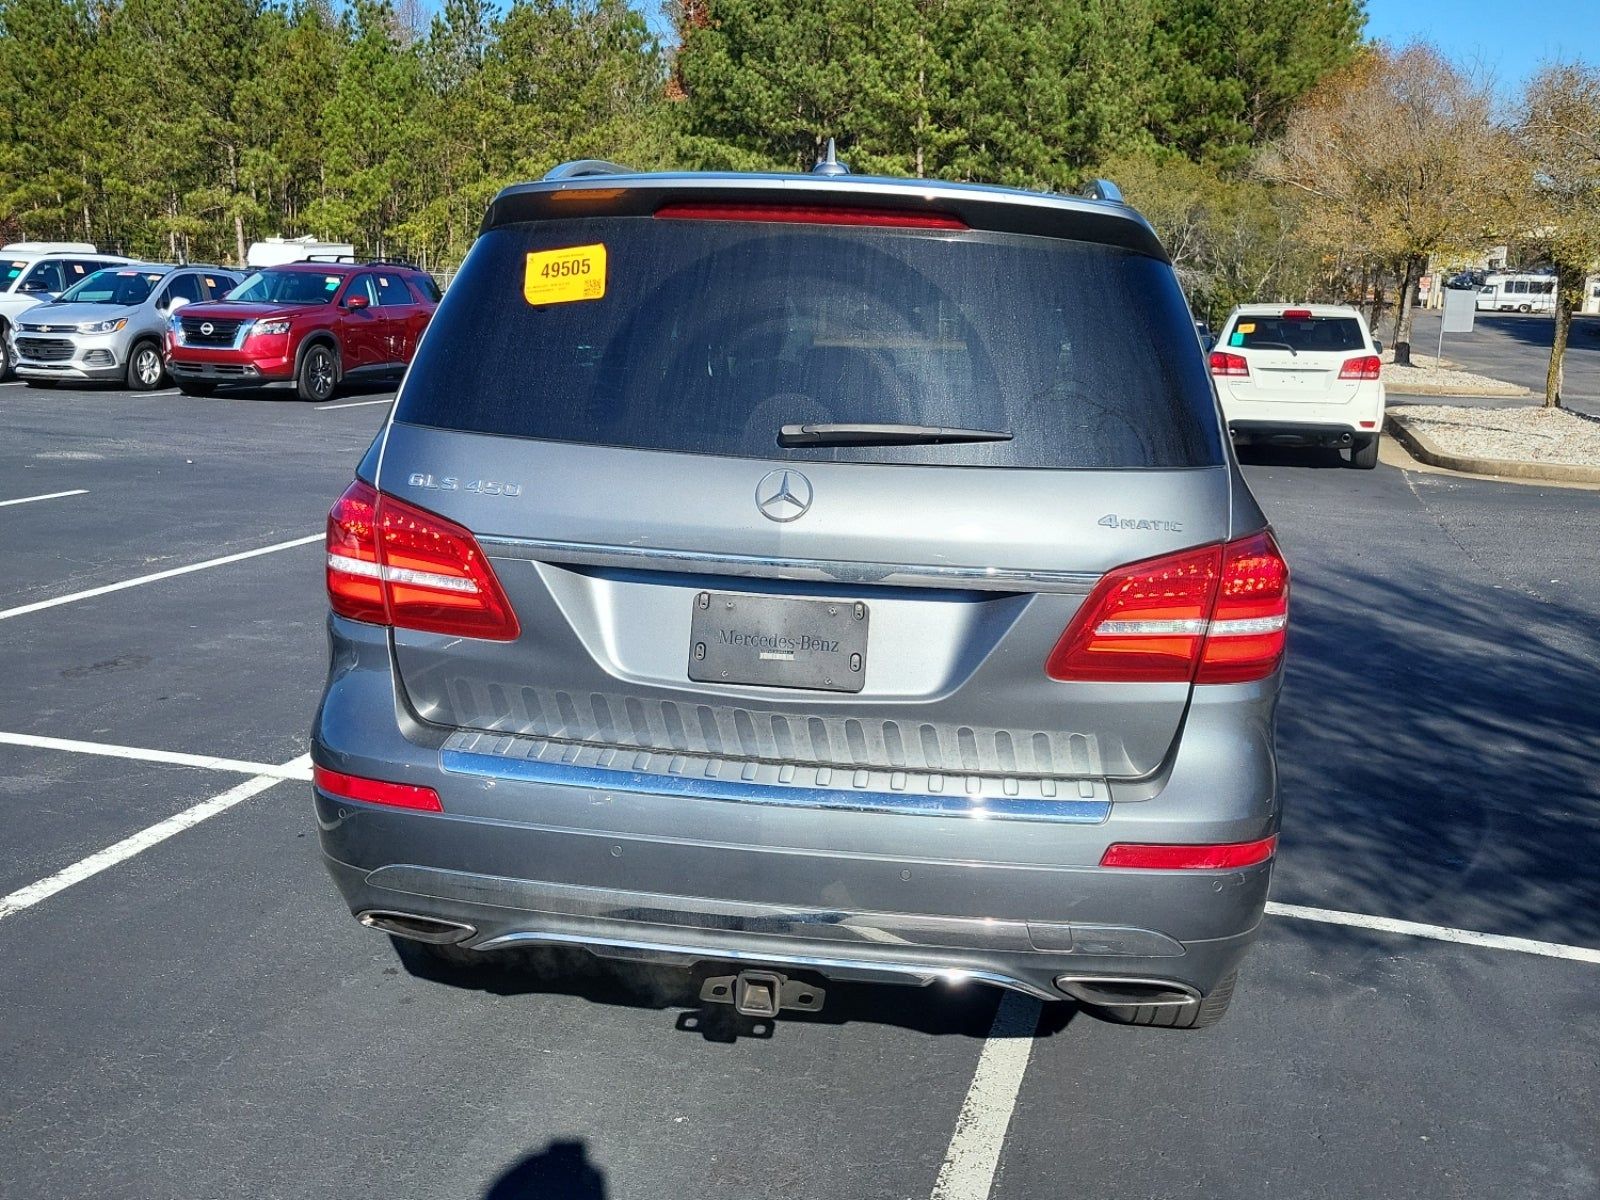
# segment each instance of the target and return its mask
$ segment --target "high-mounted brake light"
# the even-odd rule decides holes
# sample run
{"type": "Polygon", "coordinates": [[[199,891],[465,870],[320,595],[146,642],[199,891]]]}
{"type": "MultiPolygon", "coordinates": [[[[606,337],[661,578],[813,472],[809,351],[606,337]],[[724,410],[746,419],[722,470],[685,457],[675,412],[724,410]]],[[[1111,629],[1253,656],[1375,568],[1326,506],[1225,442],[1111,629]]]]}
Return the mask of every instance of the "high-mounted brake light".
{"type": "Polygon", "coordinates": [[[1210,371],[1213,376],[1238,377],[1248,377],[1250,373],[1248,362],[1243,356],[1225,351],[1213,351],[1210,356],[1210,371]]]}
{"type": "Polygon", "coordinates": [[[1307,309],[1289,309],[1283,311],[1282,315],[1283,319],[1290,320],[1313,320],[1313,314],[1311,310],[1307,309]]]}
{"type": "Polygon", "coordinates": [[[1341,380],[1376,380],[1380,378],[1382,363],[1378,356],[1371,355],[1349,359],[1343,365],[1337,377],[1341,380]]]}
{"type": "Polygon", "coordinates": [[[1169,870],[1223,870],[1249,867],[1265,862],[1274,856],[1278,839],[1275,834],[1259,840],[1245,843],[1214,844],[1120,843],[1111,845],[1103,854],[1100,865],[1104,867],[1169,870]]]}
{"type": "Polygon", "coordinates": [[[1057,680],[1116,682],[1231,683],[1263,678],[1273,673],[1282,661],[1287,629],[1288,567],[1268,532],[1227,543],[1208,546],[1123,566],[1105,574],[1085,600],[1046,662],[1046,674],[1057,680]]]}
{"type": "Polygon", "coordinates": [[[659,218],[701,220],[744,221],[952,230],[967,230],[968,224],[949,213],[823,206],[684,202],[669,204],[657,209],[654,215],[659,218]]]}
{"type": "Polygon", "coordinates": [[[493,640],[513,641],[521,634],[517,618],[484,553],[468,529],[383,493],[358,480],[347,489],[330,511],[327,530],[327,585],[332,609],[338,615],[357,620],[415,630],[493,640]]]}
{"type": "Polygon", "coordinates": [[[313,766],[313,787],[329,795],[362,802],[423,811],[443,812],[439,796],[434,789],[420,786],[395,783],[350,775],[319,766],[313,766]]]}

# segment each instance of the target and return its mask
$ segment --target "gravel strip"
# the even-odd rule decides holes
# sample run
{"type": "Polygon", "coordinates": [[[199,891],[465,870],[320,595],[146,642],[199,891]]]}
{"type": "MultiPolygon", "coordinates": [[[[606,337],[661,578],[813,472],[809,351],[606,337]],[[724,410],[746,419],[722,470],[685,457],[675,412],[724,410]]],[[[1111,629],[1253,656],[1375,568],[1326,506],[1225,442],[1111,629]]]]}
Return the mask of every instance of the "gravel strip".
{"type": "Polygon", "coordinates": [[[1460,456],[1530,462],[1600,467],[1600,420],[1565,410],[1536,407],[1485,409],[1453,406],[1404,404],[1390,406],[1389,416],[1412,425],[1443,452],[1460,456]]]}

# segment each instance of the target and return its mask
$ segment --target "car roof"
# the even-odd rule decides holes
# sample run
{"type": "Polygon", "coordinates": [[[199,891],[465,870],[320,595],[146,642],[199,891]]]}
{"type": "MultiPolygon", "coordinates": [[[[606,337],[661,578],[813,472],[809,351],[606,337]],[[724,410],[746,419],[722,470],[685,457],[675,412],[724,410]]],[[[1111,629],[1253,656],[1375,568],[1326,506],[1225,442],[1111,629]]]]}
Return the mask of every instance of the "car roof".
{"type": "Polygon", "coordinates": [[[1238,306],[1230,314],[1229,320],[1242,316],[1256,316],[1279,317],[1286,311],[1308,312],[1314,317],[1354,317],[1359,319],[1361,315],[1354,307],[1346,305],[1312,304],[1301,304],[1290,302],[1262,303],[1238,306]]]}
{"type": "Polygon", "coordinates": [[[1118,246],[1165,261],[1170,261],[1156,234],[1142,215],[1121,201],[938,180],[846,175],[733,173],[729,172],[619,173],[577,175],[512,185],[502,190],[490,204],[480,231],[522,222],[557,217],[648,216],[666,202],[787,202],[806,205],[934,211],[952,214],[976,229],[1073,238],[1118,246]]]}

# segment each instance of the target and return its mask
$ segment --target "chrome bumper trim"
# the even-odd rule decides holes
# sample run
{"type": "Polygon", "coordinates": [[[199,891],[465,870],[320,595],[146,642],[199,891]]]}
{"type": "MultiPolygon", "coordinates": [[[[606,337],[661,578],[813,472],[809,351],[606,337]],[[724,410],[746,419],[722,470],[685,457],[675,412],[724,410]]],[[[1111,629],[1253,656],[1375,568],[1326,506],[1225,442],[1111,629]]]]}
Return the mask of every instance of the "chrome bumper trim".
{"type": "Polygon", "coordinates": [[[1064,996],[1026,981],[989,970],[902,963],[701,946],[586,935],[574,935],[537,931],[504,934],[471,947],[482,952],[538,944],[575,945],[605,957],[605,949],[629,952],[609,957],[656,956],[669,960],[737,961],[815,970],[840,976],[854,975],[865,980],[892,978],[922,986],[939,980],[950,983],[980,982],[1025,994],[1046,1001],[1059,1001],[1064,996]]]}
{"type": "Polygon", "coordinates": [[[1101,824],[1110,816],[1110,800],[1051,800],[1014,798],[1000,795],[894,793],[770,784],[717,778],[578,765],[446,748],[440,751],[441,768],[455,774],[626,793],[663,795],[790,807],[871,812],[895,812],[928,816],[1014,820],[1063,824],[1101,824]]]}
{"type": "Polygon", "coordinates": [[[664,570],[786,580],[838,583],[860,586],[955,587],[980,590],[1047,592],[1087,595],[1100,576],[1090,573],[1005,568],[799,559],[479,535],[478,540],[492,557],[641,570],[664,570]]]}

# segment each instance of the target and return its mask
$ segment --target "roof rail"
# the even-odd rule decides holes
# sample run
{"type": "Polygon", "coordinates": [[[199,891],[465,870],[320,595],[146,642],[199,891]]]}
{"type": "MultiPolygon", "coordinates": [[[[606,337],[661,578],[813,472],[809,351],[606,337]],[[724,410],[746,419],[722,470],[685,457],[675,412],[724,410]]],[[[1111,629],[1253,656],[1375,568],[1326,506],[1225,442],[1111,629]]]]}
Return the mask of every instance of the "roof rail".
{"type": "Polygon", "coordinates": [[[551,169],[543,177],[543,181],[555,181],[594,176],[627,175],[635,173],[632,169],[609,161],[597,159],[582,159],[564,162],[551,169]]]}
{"type": "Polygon", "coordinates": [[[388,266],[421,271],[420,267],[410,261],[337,254],[312,254],[295,261],[307,263],[327,263],[347,265],[388,266]]]}
{"type": "Polygon", "coordinates": [[[1093,178],[1086,183],[1082,190],[1081,195],[1089,199],[1106,201],[1116,203],[1125,203],[1123,194],[1118,186],[1110,180],[1102,178],[1093,178]]]}

